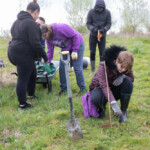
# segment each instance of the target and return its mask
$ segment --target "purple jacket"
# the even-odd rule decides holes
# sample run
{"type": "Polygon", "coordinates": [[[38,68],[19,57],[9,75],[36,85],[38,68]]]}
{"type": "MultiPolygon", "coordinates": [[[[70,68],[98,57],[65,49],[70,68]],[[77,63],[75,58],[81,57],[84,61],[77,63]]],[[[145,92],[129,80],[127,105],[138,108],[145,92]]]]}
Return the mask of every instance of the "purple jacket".
{"type": "Polygon", "coordinates": [[[48,40],[46,40],[48,50],[47,53],[47,55],[50,63],[53,58],[54,51],[54,47],[56,46],[59,47],[63,50],[61,51],[66,51],[66,50],[68,51],[73,50],[73,52],[77,52],[78,48],[79,50],[80,45],[83,41],[83,38],[81,34],[66,24],[59,24],[55,23],[53,24],[52,25],[53,35],[52,39],[48,40]]]}
{"type": "MultiPolygon", "coordinates": [[[[93,78],[91,83],[89,87],[90,91],[96,88],[101,88],[107,100],[108,100],[107,87],[105,73],[104,62],[101,62],[97,71],[94,77],[93,78]]],[[[109,88],[110,102],[114,101],[115,99],[112,93],[111,88],[113,88],[113,81],[118,77],[121,75],[117,70],[117,68],[113,69],[113,70],[108,68],[106,65],[106,67],[108,80],[109,88]]],[[[125,74],[125,77],[130,79],[133,83],[134,79],[134,78],[132,70],[127,74],[125,74]]]]}
{"type": "Polygon", "coordinates": [[[90,118],[92,116],[93,117],[97,117],[95,118],[99,117],[99,114],[96,107],[92,104],[91,99],[90,92],[87,92],[84,96],[83,95],[81,100],[82,100],[83,113],[85,118],[90,118]]]}

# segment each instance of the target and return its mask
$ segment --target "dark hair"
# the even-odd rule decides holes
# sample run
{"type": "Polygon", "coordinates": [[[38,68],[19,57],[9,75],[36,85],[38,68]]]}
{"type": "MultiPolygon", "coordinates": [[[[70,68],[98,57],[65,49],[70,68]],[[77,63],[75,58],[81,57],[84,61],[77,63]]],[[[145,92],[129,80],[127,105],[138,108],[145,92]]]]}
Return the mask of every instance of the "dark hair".
{"type": "Polygon", "coordinates": [[[30,2],[27,6],[27,10],[31,10],[31,12],[34,12],[36,10],[40,11],[40,7],[37,2],[37,0],[33,0],[33,2],[30,2]]]}
{"type": "Polygon", "coordinates": [[[42,34],[45,33],[46,33],[50,30],[48,30],[48,25],[44,24],[40,26],[40,27],[42,34]]]}
{"type": "Polygon", "coordinates": [[[45,23],[45,19],[43,17],[39,17],[39,19],[45,23]]]}
{"type": "Polygon", "coordinates": [[[50,40],[53,36],[53,33],[51,25],[44,24],[43,23],[40,27],[42,34],[49,32],[48,33],[49,38],[50,40]]]}

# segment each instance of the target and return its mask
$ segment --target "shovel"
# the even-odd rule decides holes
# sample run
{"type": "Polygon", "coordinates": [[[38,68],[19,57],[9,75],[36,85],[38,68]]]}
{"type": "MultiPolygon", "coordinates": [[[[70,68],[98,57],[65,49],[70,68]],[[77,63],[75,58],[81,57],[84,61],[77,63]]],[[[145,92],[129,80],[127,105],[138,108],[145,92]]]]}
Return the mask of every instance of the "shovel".
{"type": "Polygon", "coordinates": [[[69,135],[71,139],[71,140],[75,140],[83,138],[82,132],[80,126],[79,122],[77,118],[74,118],[73,104],[72,99],[72,93],[70,84],[69,75],[69,66],[70,58],[69,51],[63,51],[60,56],[60,58],[63,64],[64,64],[65,70],[66,79],[67,85],[68,95],[69,99],[70,109],[71,118],[66,124],[69,135]],[[63,55],[67,55],[67,60],[65,60],[63,59],[63,55]]]}

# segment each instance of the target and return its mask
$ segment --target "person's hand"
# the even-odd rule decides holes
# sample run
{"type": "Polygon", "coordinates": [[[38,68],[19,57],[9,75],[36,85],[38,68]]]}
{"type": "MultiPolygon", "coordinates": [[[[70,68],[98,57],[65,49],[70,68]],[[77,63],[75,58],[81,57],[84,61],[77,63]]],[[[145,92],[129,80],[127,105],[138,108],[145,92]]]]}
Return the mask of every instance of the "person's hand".
{"type": "Polygon", "coordinates": [[[49,61],[48,59],[45,63],[45,64],[49,63],[49,61]]]}
{"type": "Polygon", "coordinates": [[[119,107],[116,101],[112,101],[111,104],[112,108],[114,112],[114,116],[120,118],[122,116],[122,112],[119,107]]]}
{"type": "Polygon", "coordinates": [[[94,33],[98,33],[98,28],[95,27],[93,30],[94,33]]]}
{"type": "Polygon", "coordinates": [[[101,29],[99,30],[102,35],[104,33],[104,29],[101,29]]]}
{"type": "Polygon", "coordinates": [[[122,84],[123,80],[125,77],[125,75],[123,74],[121,75],[113,81],[113,85],[116,86],[120,86],[118,85],[122,84]]]}
{"type": "Polygon", "coordinates": [[[72,60],[77,60],[78,56],[77,52],[72,52],[71,56],[72,60]]]}

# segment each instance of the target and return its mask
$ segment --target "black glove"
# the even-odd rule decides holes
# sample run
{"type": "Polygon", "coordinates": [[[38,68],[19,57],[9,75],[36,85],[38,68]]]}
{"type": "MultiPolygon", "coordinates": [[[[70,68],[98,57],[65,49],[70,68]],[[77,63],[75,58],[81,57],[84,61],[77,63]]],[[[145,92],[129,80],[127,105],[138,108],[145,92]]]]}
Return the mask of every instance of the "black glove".
{"type": "Polygon", "coordinates": [[[122,115],[122,113],[116,101],[112,101],[111,104],[112,108],[114,112],[114,116],[119,117],[123,116],[122,115]]]}
{"type": "Polygon", "coordinates": [[[98,28],[95,27],[94,29],[93,27],[93,31],[94,33],[98,33],[98,28]]]}
{"type": "Polygon", "coordinates": [[[121,75],[113,81],[113,85],[116,86],[120,86],[118,85],[122,84],[123,80],[125,77],[125,75],[123,74],[121,75]]]}
{"type": "Polygon", "coordinates": [[[104,29],[101,29],[99,30],[101,34],[104,34],[104,29]]]}

